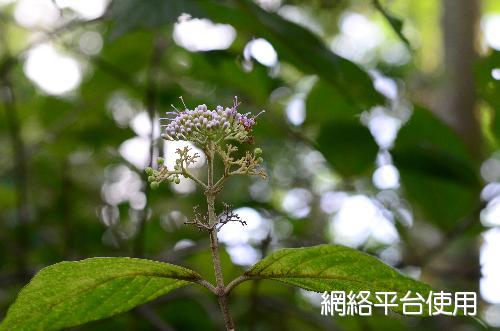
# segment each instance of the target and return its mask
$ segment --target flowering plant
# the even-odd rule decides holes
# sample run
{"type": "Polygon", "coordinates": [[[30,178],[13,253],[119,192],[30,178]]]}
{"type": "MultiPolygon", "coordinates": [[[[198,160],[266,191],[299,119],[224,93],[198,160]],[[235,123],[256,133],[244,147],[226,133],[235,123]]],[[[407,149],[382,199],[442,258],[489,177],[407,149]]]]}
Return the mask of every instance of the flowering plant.
{"type": "Polygon", "coordinates": [[[256,123],[256,119],[262,112],[255,116],[248,113],[243,114],[237,111],[239,104],[236,96],[232,107],[217,106],[215,110],[209,110],[206,105],[200,105],[191,110],[185,106],[185,111],[180,111],[174,107],[175,111],[166,114],[170,116],[162,119],[167,123],[163,125],[163,138],[172,141],[185,140],[193,143],[202,149],[206,156],[207,162],[207,181],[205,182],[191,173],[188,169],[200,156],[198,153],[190,154],[190,148],[177,149],[178,158],[173,169],[167,168],[162,158],[158,159],[158,169],[147,168],[148,180],[152,188],[157,188],[161,182],[168,181],[180,184],[180,176],[192,179],[202,188],[207,200],[207,214],[200,214],[195,207],[195,219],[187,223],[208,231],[210,236],[212,257],[216,279],[215,291],[218,297],[219,304],[224,315],[225,324],[228,329],[234,329],[234,324],[232,320],[226,298],[227,294],[222,274],[218,249],[217,233],[224,224],[235,221],[245,225],[245,221],[240,219],[226,204],[224,211],[217,215],[215,209],[215,199],[217,195],[223,188],[225,182],[229,177],[237,175],[259,176],[266,179],[266,174],[262,166],[263,161],[261,148],[255,148],[253,153],[248,151],[240,158],[233,156],[239,149],[230,142],[246,144],[253,143],[252,129],[256,123]],[[217,156],[222,160],[224,167],[222,175],[217,181],[214,174],[214,161],[217,156]]]}
{"type": "MultiPolygon", "coordinates": [[[[162,137],[167,140],[187,140],[198,146],[206,156],[207,168],[207,178],[199,178],[189,171],[189,167],[201,156],[186,147],[176,150],[178,157],[173,168],[168,168],[160,157],[156,170],[150,167],[145,170],[151,187],[155,188],[165,181],[179,184],[181,176],[193,180],[201,187],[206,198],[207,210],[204,214],[195,208],[194,219],[186,223],[208,233],[216,284],[211,284],[195,271],[172,264],[144,259],[121,257],[91,258],[79,261],[63,262],[42,269],[20,293],[0,325],[0,330],[56,330],[75,326],[123,312],[150,301],[175,289],[192,284],[202,285],[216,296],[222,313],[226,330],[235,330],[235,324],[229,309],[228,296],[235,287],[246,280],[269,279],[317,292],[365,290],[375,292],[406,293],[411,290],[424,295],[431,292],[430,287],[400,274],[376,258],[350,248],[336,245],[323,245],[301,248],[281,249],[264,258],[238,277],[226,284],[222,274],[217,233],[226,223],[233,222],[246,223],[225,203],[221,212],[216,214],[215,200],[228,178],[239,175],[267,177],[263,167],[262,151],[259,147],[236,156],[240,148],[253,144],[252,130],[259,115],[238,112],[239,103],[235,97],[232,107],[224,108],[220,106],[213,110],[201,105],[192,110],[187,108],[168,113],[164,121],[162,137]],[[222,161],[223,169],[217,177],[214,161],[218,158],[222,161]]],[[[398,312],[401,305],[391,304],[390,309],[398,312]]]]}
{"type": "Polygon", "coordinates": [[[162,158],[158,159],[158,169],[147,168],[148,179],[152,188],[158,187],[160,183],[167,180],[179,184],[181,176],[192,179],[202,188],[207,200],[207,214],[203,215],[196,211],[194,220],[186,223],[208,231],[210,236],[212,256],[217,284],[215,288],[227,329],[235,329],[227,304],[227,295],[222,274],[218,249],[217,233],[224,224],[235,221],[245,225],[245,221],[230,210],[229,206],[225,204],[225,210],[217,216],[215,209],[215,198],[222,189],[225,182],[229,177],[237,175],[259,176],[266,179],[266,174],[262,166],[263,161],[261,148],[255,148],[252,154],[249,150],[239,158],[233,156],[239,149],[230,142],[244,143],[253,143],[252,130],[257,118],[262,112],[255,116],[238,112],[238,101],[236,96],[232,107],[217,106],[215,110],[209,110],[206,105],[200,105],[191,110],[186,107],[184,111],[176,110],[166,114],[171,116],[162,120],[166,121],[162,138],[172,141],[183,140],[192,142],[204,151],[207,161],[207,181],[204,182],[189,172],[188,167],[201,156],[196,153],[190,155],[190,148],[177,149],[178,158],[173,169],[168,169],[162,158]],[[216,156],[221,157],[224,167],[223,173],[217,181],[214,174],[214,161],[216,156]]]}

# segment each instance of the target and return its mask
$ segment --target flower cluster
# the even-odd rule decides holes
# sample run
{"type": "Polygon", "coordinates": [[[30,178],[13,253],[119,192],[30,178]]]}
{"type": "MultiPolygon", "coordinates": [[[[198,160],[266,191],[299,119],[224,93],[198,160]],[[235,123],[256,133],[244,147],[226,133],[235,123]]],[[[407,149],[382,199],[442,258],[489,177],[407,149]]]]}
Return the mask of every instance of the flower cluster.
{"type": "Polygon", "coordinates": [[[208,179],[206,183],[191,173],[188,169],[196,160],[200,156],[196,153],[190,156],[188,147],[175,150],[179,156],[173,169],[168,169],[164,163],[163,159],[158,159],[158,166],[156,170],[150,167],[146,169],[151,188],[157,188],[161,182],[168,181],[179,184],[181,176],[193,180],[207,192],[214,195],[221,191],[225,182],[229,177],[237,175],[258,176],[266,179],[266,174],[262,166],[263,161],[261,148],[255,148],[253,152],[247,151],[240,157],[234,157],[239,148],[228,141],[235,141],[239,143],[253,143],[252,130],[256,123],[256,119],[260,114],[253,116],[249,113],[243,114],[237,111],[239,104],[235,96],[233,107],[224,108],[218,105],[215,110],[210,110],[203,104],[190,111],[186,106],[184,111],[178,111],[166,113],[174,116],[162,120],[170,120],[164,126],[163,138],[169,140],[183,140],[192,142],[200,146],[205,154],[208,164],[208,179]],[[219,156],[224,166],[224,171],[219,179],[214,178],[213,163],[216,156],[219,156]]]}
{"type": "Polygon", "coordinates": [[[169,140],[184,140],[193,142],[203,146],[210,140],[216,143],[225,140],[235,140],[241,142],[247,142],[251,140],[251,131],[256,122],[256,117],[260,115],[253,116],[249,113],[243,114],[238,112],[237,108],[239,104],[236,97],[231,108],[227,107],[217,106],[215,110],[209,110],[206,105],[200,105],[192,110],[186,108],[184,111],[176,111],[166,113],[172,117],[163,118],[162,120],[169,120],[168,124],[162,125],[164,129],[163,138],[169,140]]]}

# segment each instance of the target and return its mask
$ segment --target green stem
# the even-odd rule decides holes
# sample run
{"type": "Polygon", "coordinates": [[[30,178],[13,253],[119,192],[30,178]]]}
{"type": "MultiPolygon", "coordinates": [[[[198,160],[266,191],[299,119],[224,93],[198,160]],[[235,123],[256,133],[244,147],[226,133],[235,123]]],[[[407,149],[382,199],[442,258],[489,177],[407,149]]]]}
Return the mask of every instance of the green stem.
{"type": "MultiPolygon", "coordinates": [[[[230,331],[235,330],[234,323],[231,316],[227,300],[227,294],[225,288],[219,254],[218,247],[217,230],[216,225],[210,229],[210,245],[216,281],[216,293],[221,311],[223,315],[226,330],[230,331]]],[[[214,184],[214,165],[215,147],[213,142],[210,142],[207,150],[208,172],[208,184],[205,192],[207,200],[208,209],[209,225],[214,225],[216,221],[215,204],[215,200],[216,192],[214,184]]]]}

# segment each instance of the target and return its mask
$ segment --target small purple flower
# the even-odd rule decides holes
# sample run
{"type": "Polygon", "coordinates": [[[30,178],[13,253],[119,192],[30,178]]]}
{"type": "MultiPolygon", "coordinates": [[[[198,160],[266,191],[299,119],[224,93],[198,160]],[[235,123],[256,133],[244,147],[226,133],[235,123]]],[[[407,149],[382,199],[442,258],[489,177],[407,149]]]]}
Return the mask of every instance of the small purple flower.
{"type": "Polygon", "coordinates": [[[226,107],[218,106],[213,110],[209,110],[205,104],[200,105],[192,110],[188,109],[181,111],[174,108],[177,111],[166,113],[171,116],[162,120],[169,121],[163,126],[164,130],[163,137],[168,140],[188,140],[202,145],[210,140],[218,143],[224,140],[236,140],[242,142],[246,142],[251,141],[251,131],[256,122],[255,118],[261,114],[254,116],[249,113],[243,114],[238,112],[238,104],[236,97],[232,108],[226,107]]]}

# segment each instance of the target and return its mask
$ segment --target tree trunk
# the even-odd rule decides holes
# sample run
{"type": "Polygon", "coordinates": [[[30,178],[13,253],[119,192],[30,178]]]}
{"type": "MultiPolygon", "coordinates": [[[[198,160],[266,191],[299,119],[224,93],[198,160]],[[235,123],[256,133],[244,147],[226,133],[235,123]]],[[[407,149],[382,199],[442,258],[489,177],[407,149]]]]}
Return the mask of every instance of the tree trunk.
{"type": "Polygon", "coordinates": [[[480,14],[480,0],[443,0],[442,6],[443,10],[442,22],[443,28],[444,59],[445,73],[445,84],[442,109],[445,120],[462,136],[475,156],[480,157],[481,148],[481,136],[478,118],[475,114],[476,97],[473,70],[473,65],[477,55],[476,46],[480,14]]]}

